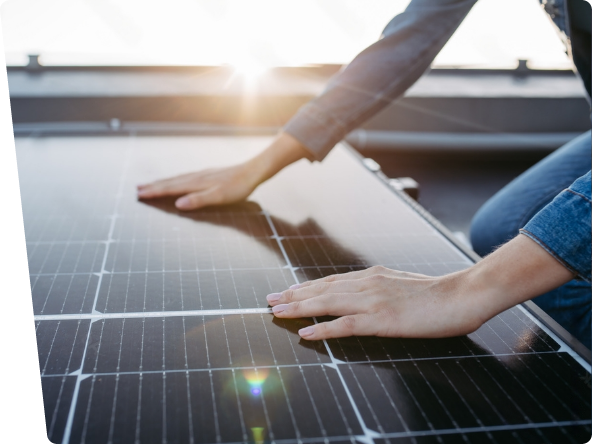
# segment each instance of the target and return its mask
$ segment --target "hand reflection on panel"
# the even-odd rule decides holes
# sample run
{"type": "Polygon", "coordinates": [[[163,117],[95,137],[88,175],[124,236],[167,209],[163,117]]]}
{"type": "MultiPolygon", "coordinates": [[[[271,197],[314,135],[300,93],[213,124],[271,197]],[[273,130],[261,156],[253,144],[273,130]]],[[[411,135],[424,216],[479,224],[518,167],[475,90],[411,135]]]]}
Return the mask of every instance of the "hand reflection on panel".
{"type": "MultiPolygon", "coordinates": [[[[208,226],[223,228],[232,228],[238,232],[250,237],[268,237],[273,234],[260,207],[257,203],[248,201],[235,204],[211,207],[207,207],[194,211],[181,211],[175,208],[175,198],[158,198],[160,199],[142,200],[137,201],[146,206],[160,210],[165,213],[172,214],[182,219],[188,219],[197,223],[204,232],[203,235],[218,234],[211,231],[208,226]]],[[[219,230],[222,235],[225,231],[219,230]]],[[[174,226],[172,222],[167,225],[174,226]]]]}
{"type": "Polygon", "coordinates": [[[298,334],[298,330],[299,330],[313,324],[313,320],[309,318],[291,319],[285,319],[274,317],[272,319],[272,323],[279,328],[286,330],[287,334],[292,335],[296,341],[298,338],[297,345],[299,346],[317,353],[328,356],[328,353],[325,347],[321,341],[307,341],[301,338],[298,334]]]}
{"type": "MultiPolygon", "coordinates": [[[[282,242],[293,266],[332,266],[360,268],[370,266],[360,255],[341,244],[333,238],[312,218],[308,218],[298,224],[294,224],[280,218],[270,216],[279,236],[286,237],[282,242]]],[[[165,198],[159,199],[140,201],[144,204],[170,214],[199,223],[232,229],[239,233],[257,240],[268,249],[270,245],[262,239],[271,237],[272,233],[263,214],[262,208],[255,202],[249,201],[236,204],[204,208],[196,211],[186,212],[179,211],[174,204],[174,199],[165,198]]],[[[351,271],[353,268],[341,271],[351,271]]]]}
{"type": "Polygon", "coordinates": [[[273,216],[271,217],[279,236],[284,236],[282,243],[291,262],[294,267],[350,267],[346,270],[335,271],[329,274],[350,271],[357,269],[366,268],[374,264],[369,263],[362,253],[349,248],[330,235],[311,217],[296,225],[273,216]]]}

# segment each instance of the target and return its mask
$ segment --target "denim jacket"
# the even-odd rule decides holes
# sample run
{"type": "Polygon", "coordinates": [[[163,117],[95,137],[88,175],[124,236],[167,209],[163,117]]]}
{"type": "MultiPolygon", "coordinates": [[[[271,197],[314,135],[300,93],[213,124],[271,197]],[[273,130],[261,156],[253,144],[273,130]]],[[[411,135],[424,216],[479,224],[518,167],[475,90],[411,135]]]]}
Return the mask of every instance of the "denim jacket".
{"type": "MultiPolygon", "coordinates": [[[[301,108],[283,129],[309,148],[311,159],[322,160],[334,146],[347,134],[400,96],[426,71],[433,60],[466,16],[477,0],[412,0],[407,9],[389,22],[378,41],[363,51],[344,69],[331,79],[323,93],[301,108]]],[[[577,181],[540,212],[526,225],[524,233],[536,240],[582,279],[590,280],[590,173],[577,181]]],[[[590,6],[583,0],[540,0],[545,10],[557,26],[590,96],[590,6]]]]}
{"type": "Polygon", "coordinates": [[[591,173],[589,172],[575,181],[570,187],[559,194],[530,220],[520,232],[528,236],[540,245],[579,278],[591,282],[591,259],[592,255],[591,236],[591,173]]]}

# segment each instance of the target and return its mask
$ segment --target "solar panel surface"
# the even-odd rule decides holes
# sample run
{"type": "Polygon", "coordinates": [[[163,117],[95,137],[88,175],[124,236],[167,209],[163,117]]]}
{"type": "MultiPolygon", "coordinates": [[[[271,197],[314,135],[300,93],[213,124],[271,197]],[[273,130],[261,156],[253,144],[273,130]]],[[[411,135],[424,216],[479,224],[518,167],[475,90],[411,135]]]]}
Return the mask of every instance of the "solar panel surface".
{"type": "Polygon", "coordinates": [[[329,442],[402,443],[513,442],[581,443],[590,439],[590,367],[520,306],[499,315],[470,336],[442,339],[348,338],[316,342],[301,341],[296,330],[315,321],[275,319],[268,311],[265,296],[298,282],[379,264],[407,271],[436,275],[463,269],[472,262],[397,195],[391,192],[344,147],[337,147],[321,165],[299,162],[259,188],[248,203],[180,214],[169,200],[137,202],[134,184],[190,170],[238,162],[265,146],[265,138],[169,137],[44,137],[17,139],[17,151],[47,428],[50,440],[59,443],[140,443],[329,442]]]}

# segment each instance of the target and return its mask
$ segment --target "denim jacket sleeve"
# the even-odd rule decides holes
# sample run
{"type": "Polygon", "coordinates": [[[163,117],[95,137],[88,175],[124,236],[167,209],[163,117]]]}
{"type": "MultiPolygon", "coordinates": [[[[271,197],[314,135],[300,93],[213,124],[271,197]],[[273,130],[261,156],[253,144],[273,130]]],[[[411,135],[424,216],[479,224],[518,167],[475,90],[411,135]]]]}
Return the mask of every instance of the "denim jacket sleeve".
{"type": "Polygon", "coordinates": [[[392,19],[384,30],[381,39],[363,51],[343,70],[332,78],[323,93],[301,108],[285,127],[284,131],[292,135],[308,148],[314,160],[322,160],[336,143],[352,130],[397,98],[422,75],[465,17],[477,0],[412,0],[404,12],[392,19]]]}
{"type": "Polygon", "coordinates": [[[592,237],[591,230],[591,173],[589,172],[575,181],[569,188],[564,190],[530,220],[520,232],[534,240],[566,267],[576,274],[577,278],[590,282],[591,278],[592,237]]]}

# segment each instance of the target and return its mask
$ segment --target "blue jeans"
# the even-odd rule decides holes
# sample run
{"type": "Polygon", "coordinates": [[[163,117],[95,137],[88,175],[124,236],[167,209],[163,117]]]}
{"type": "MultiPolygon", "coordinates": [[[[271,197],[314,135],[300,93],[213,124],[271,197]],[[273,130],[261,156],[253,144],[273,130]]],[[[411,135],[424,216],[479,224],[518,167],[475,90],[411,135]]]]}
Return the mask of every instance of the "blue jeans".
{"type": "MultiPolygon", "coordinates": [[[[558,194],[591,169],[591,133],[587,132],[568,143],[532,167],[507,185],[482,206],[473,218],[470,235],[473,248],[479,255],[484,256],[490,253],[498,246],[508,241],[517,235],[519,230],[540,210],[550,202],[558,194]]],[[[591,325],[592,291],[589,282],[573,280],[560,287],[536,298],[534,302],[587,347],[591,348],[591,325]]]]}

